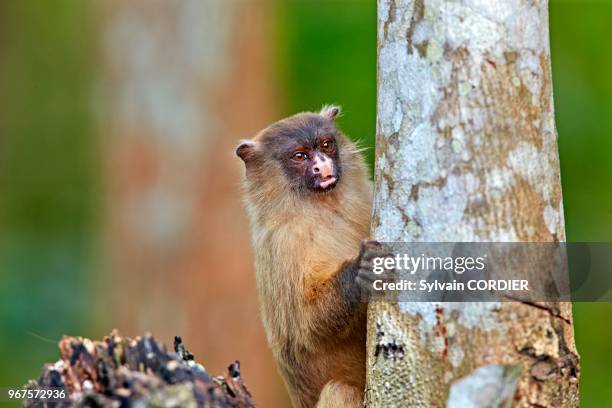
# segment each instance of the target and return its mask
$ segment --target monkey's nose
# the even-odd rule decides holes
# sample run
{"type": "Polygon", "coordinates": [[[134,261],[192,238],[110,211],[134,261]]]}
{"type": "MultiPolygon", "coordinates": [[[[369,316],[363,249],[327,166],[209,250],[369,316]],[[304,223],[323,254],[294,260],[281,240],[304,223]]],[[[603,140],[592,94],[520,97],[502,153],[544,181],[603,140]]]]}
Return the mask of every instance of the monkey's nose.
{"type": "Polygon", "coordinates": [[[320,168],[321,167],[316,166],[314,167],[313,168],[313,172],[315,175],[319,175],[321,178],[326,179],[333,177],[333,169],[329,166],[324,166],[324,171],[322,172],[320,168]]]}
{"type": "Polygon", "coordinates": [[[327,161],[322,163],[318,163],[312,168],[313,174],[314,174],[324,179],[327,179],[334,176],[334,169],[333,164],[329,161],[327,161]]]}

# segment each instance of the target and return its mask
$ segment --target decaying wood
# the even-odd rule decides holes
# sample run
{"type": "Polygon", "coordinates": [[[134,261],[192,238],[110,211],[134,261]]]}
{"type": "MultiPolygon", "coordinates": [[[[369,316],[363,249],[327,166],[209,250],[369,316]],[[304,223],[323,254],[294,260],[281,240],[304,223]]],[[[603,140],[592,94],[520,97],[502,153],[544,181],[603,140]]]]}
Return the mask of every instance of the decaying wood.
{"type": "MultiPolygon", "coordinates": [[[[552,94],[547,0],[449,0],[378,0],[378,73],[376,186],[372,230],[375,240],[391,242],[561,242],[565,240],[563,210],[552,94]]],[[[521,303],[373,303],[369,309],[367,402],[369,407],[429,406],[578,406],[579,363],[574,338],[570,303],[532,305],[521,303]]]]}
{"type": "Polygon", "coordinates": [[[114,332],[99,342],[79,337],[65,337],[59,342],[60,358],[56,363],[45,365],[38,381],[29,381],[27,389],[52,388],[65,390],[70,399],[54,404],[43,399],[26,401],[25,407],[62,407],[85,406],[105,407],[136,406],[167,407],[233,407],[246,408],[255,406],[240,376],[240,365],[237,361],[229,365],[227,375],[214,377],[207,373],[202,365],[196,362],[193,355],[186,350],[180,338],[176,337],[174,343],[174,352],[170,352],[150,335],[131,339],[114,332]]]}

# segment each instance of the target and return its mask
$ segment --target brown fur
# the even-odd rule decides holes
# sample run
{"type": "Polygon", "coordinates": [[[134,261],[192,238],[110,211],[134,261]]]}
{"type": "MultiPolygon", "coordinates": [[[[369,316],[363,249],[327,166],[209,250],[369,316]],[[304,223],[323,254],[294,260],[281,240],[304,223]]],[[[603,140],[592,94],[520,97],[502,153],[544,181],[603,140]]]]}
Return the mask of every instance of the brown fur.
{"type": "Polygon", "coordinates": [[[265,152],[264,147],[273,144],[278,133],[307,128],[314,114],[323,116],[335,130],[333,120],[338,112],[335,107],[328,107],[319,113],[301,113],[272,125],[236,151],[245,161],[247,173],[244,184],[246,206],[251,225],[257,283],[261,307],[261,315],[269,343],[291,395],[294,407],[309,408],[314,406],[322,395],[318,406],[330,407],[361,406],[365,379],[365,304],[348,302],[337,274],[358,256],[360,241],[368,236],[372,191],[366,166],[358,148],[339,132],[335,135],[343,173],[335,189],[323,194],[298,192],[289,187],[280,163],[265,152]]]}

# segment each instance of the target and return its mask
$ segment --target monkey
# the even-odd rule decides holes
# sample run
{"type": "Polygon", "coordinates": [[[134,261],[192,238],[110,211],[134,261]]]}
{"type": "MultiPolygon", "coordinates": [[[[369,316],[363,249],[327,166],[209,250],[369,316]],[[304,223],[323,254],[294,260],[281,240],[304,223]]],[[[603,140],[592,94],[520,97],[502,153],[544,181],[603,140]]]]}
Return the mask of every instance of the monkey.
{"type": "Polygon", "coordinates": [[[252,140],[242,140],[235,153],[244,161],[243,195],[250,224],[261,317],[269,345],[289,392],[294,408],[335,408],[363,406],[366,359],[366,303],[362,301],[364,280],[358,280],[361,274],[371,272],[371,263],[378,250],[377,241],[368,241],[372,200],[372,185],[366,163],[360,148],[342,133],[336,123],[341,107],[331,105],[322,107],[321,112],[302,112],[276,122],[261,131],[252,140]]]}

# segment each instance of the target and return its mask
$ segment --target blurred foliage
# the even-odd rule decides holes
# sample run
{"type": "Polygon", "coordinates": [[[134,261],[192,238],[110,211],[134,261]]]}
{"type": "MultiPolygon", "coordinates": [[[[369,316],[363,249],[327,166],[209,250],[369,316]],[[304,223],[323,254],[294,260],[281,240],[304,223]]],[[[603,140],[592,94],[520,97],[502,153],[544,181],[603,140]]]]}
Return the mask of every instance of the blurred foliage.
{"type": "MultiPolygon", "coordinates": [[[[612,1],[606,0],[575,1],[565,0],[550,0],[550,22],[553,82],[561,164],[567,237],[568,241],[612,241],[612,233],[612,120],[612,49],[609,45],[609,40],[612,36],[612,1]]],[[[575,337],[581,358],[581,406],[586,407],[612,406],[612,391],[610,387],[612,359],[612,303],[576,303],[574,307],[575,337]]]]}
{"type": "Polygon", "coordinates": [[[21,385],[29,377],[38,377],[42,362],[57,360],[57,341],[65,333],[82,333],[88,324],[87,283],[90,272],[89,255],[95,223],[93,216],[98,173],[92,123],[90,84],[93,66],[89,28],[87,2],[62,0],[54,2],[4,1],[0,3],[0,278],[0,344],[1,356],[0,385],[5,386],[21,385]]]}
{"type": "Polygon", "coordinates": [[[553,81],[562,173],[565,212],[568,219],[566,226],[569,241],[608,241],[612,239],[612,191],[610,180],[612,173],[612,61],[612,49],[607,44],[612,35],[612,1],[574,1],[552,0],[550,6],[551,49],[553,64],[553,81]]]}
{"type": "Polygon", "coordinates": [[[339,121],[344,131],[354,139],[362,141],[363,145],[371,148],[366,151],[369,162],[373,163],[374,151],[376,99],[376,2],[369,0],[334,1],[320,0],[307,1],[301,0],[280,0],[279,5],[278,62],[282,80],[280,88],[285,97],[283,111],[285,116],[304,110],[317,110],[324,104],[336,103],[342,105],[344,117],[339,121]]]}

